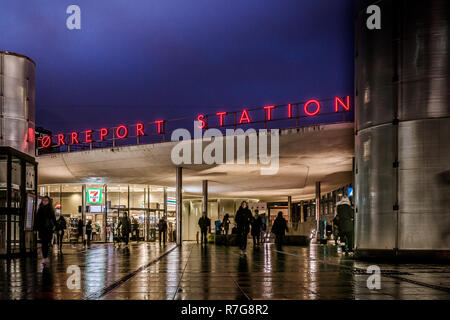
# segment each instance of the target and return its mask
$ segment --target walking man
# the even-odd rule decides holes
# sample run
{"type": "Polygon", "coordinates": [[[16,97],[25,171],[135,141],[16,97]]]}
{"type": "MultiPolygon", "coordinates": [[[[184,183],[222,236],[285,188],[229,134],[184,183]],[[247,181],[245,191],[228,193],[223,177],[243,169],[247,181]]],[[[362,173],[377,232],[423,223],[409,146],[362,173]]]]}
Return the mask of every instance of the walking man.
{"type": "Polygon", "coordinates": [[[240,251],[241,255],[246,255],[247,240],[248,234],[250,230],[250,224],[252,219],[252,215],[250,210],[248,209],[248,205],[246,201],[242,201],[241,205],[236,213],[235,217],[235,221],[237,225],[238,237],[239,237],[240,251]]]}
{"type": "Polygon", "coordinates": [[[207,234],[210,227],[210,220],[207,216],[207,212],[203,212],[202,217],[199,219],[198,224],[200,228],[201,234],[201,244],[203,247],[203,241],[204,243],[206,248],[207,242],[207,234]]]}

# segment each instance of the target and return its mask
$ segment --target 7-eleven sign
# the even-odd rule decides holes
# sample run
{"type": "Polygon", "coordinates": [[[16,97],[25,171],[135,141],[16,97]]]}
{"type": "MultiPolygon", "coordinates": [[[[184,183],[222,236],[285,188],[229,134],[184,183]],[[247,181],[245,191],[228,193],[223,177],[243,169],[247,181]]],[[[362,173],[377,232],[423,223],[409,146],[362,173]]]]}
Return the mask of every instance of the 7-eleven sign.
{"type": "Polygon", "coordinates": [[[88,188],[87,191],[87,203],[94,204],[98,204],[102,202],[102,189],[100,188],[88,188]]]}

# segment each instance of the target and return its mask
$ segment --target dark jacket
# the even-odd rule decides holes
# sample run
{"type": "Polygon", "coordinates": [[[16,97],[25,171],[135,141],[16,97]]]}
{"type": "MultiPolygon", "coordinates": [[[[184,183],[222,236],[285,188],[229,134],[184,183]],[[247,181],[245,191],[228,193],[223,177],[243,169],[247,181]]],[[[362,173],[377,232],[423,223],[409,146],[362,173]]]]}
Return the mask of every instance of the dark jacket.
{"type": "Polygon", "coordinates": [[[81,234],[83,233],[83,223],[81,219],[79,220],[78,221],[78,226],[77,224],[78,233],[81,234]]]}
{"type": "Polygon", "coordinates": [[[56,226],[55,231],[63,231],[67,228],[67,224],[65,218],[61,215],[57,221],[56,222],[56,226]]]}
{"type": "Polygon", "coordinates": [[[199,226],[202,231],[207,230],[210,226],[210,219],[207,217],[203,217],[203,216],[199,219],[198,224],[199,226]]]}
{"type": "Polygon", "coordinates": [[[47,206],[40,206],[36,214],[34,225],[34,229],[39,232],[40,235],[51,235],[54,231],[54,229],[56,225],[56,219],[55,214],[53,210],[50,205],[45,205],[47,206]]]}
{"type": "Polygon", "coordinates": [[[239,232],[248,233],[250,230],[250,225],[252,220],[252,216],[251,212],[248,208],[244,208],[240,207],[236,213],[235,218],[235,222],[237,223],[237,227],[239,232]]]}
{"type": "Polygon", "coordinates": [[[353,210],[350,205],[346,204],[341,204],[337,206],[337,210],[338,224],[339,232],[353,232],[354,226],[353,222],[354,218],[354,215],[353,210]]]}
{"type": "Polygon", "coordinates": [[[286,230],[287,232],[288,230],[287,223],[285,219],[282,217],[277,217],[274,222],[272,226],[272,233],[274,233],[276,235],[284,235],[286,230]]]}
{"type": "Polygon", "coordinates": [[[92,225],[91,223],[87,223],[86,228],[86,232],[87,234],[91,234],[92,232],[92,225]]]}
{"type": "Polygon", "coordinates": [[[255,217],[252,218],[251,227],[251,232],[252,236],[257,236],[260,234],[262,226],[262,218],[258,215],[259,216],[255,218],[255,217]]]}
{"type": "Polygon", "coordinates": [[[229,217],[227,216],[228,217],[224,217],[222,222],[221,225],[224,229],[224,230],[228,230],[229,229],[230,221],[229,217]]]}
{"type": "Polygon", "coordinates": [[[167,223],[164,219],[160,219],[158,223],[158,228],[160,232],[166,232],[167,230],[167,223]]]}
{"type": "Polygon", "coordinates": [[[121,227],[122,234],[129,234],[131,230],[131,223],[129,218],[127,217],[122,217],[119,222],[118,227],[118,228],[121,227]]]}

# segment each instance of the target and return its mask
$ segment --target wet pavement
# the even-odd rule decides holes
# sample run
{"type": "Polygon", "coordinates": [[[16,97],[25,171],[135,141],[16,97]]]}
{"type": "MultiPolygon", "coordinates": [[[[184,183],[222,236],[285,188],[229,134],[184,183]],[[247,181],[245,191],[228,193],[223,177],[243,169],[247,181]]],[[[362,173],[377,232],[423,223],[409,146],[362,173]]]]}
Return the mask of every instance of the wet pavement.
{"type": "Polygon", "coordinates": [[[209,245],[206,250],[194,243],[185,243],[181,249],[172,244],[162,247],[155,243],[132,243],[128,247],[109,244],[92,244],[89,250],[79,246],[65,245],[62,257],[54,251],[49,268],[44,268],[36,258],[0,259],[0,299],[68,299],[103,300],[146,299],[170,300],[175,299],[214,300],[323,299],[407,299],[450,300],[450,266],[437,264],[377,264],[381,270],[381,289],[368,289],[367,280],[370,275],[366,272],[371,263],[356,261],[342,254],[333,246],[285,247],[279,252],[272,243],[256,249],[249,244],[246,256],[239,256],[239,248],[209,245]],[[66,272],[70,266],[79,266],[81,283],[79,289],[68,287],[74,275],[66,272]]]}

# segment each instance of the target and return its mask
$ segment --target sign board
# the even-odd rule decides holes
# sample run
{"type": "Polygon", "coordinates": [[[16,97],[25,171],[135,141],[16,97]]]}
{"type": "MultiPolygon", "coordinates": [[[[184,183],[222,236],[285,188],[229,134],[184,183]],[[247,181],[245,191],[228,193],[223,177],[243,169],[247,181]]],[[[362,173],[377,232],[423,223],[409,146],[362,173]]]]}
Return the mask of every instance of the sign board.
{"type": "Polygon", "coordinates": [[[248,206],[251,211],[254,212],[255,209],[258,209],[259,213],[259,214],[266,213],[267,209],[267,203],[265,202],[251,202],[247,204],[249,205],[248,206]]]}
{"type": "Polygon", "coordinates": [[[33,229],[34,220],[35,206],[35,196],[32,194],[27,194],[27,203],[25,221],[25,225],[24,230],[28,231],[32,231],[33,229]]]}
{"type": "Polygon", "coordinates": [[[348,187],[347,191],[349,199],[351,197],[353,197],[353,188],[352,187],[348,187]]]}
{"type": "Polygon", "coordinates": [[[175,207],[176,205],[176,198],[174,197],[167,197],[167,206],[170,207],[175,207]]]}
{"type": "Polygon", "coordinates": [[[92,204],[98,204],[102,203],[102,189],[100,188],[87,188],[87,203],[92,204]]]}

